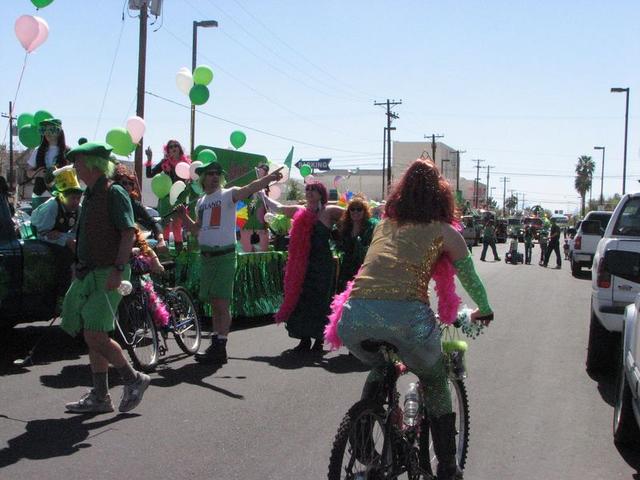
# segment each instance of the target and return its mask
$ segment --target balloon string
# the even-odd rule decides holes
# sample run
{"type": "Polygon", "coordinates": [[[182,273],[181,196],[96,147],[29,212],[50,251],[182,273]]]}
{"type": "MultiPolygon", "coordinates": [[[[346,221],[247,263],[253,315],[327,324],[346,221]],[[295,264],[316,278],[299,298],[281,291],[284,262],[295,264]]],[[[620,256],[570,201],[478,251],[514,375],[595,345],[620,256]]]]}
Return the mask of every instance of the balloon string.
{"type": "Polygon", "coordinates": [[[121,28],[117,42],[116,48],[110,69],[107,84],[102,101],[93,137],[95,140],[98,131],[106,101],[110,87],[113,73],[115,65],[119,51],[124,28],[125,25],[124,16],[121,23],[121,28]]]}
{"type": "MultiPolygon", "coordinates": [[[[25,55],[22,68],[13,101],[12,108],[11,116],[13,116],[13,112],[15,112],[17,99],[24,73],[26,68],[28,56],[28,52],[25,52],[25,55]]],[[[11,125],[11,119],[9,119],[9,122],[5,131],[2,144],[6,143],[7,132],[11,125]]]]}

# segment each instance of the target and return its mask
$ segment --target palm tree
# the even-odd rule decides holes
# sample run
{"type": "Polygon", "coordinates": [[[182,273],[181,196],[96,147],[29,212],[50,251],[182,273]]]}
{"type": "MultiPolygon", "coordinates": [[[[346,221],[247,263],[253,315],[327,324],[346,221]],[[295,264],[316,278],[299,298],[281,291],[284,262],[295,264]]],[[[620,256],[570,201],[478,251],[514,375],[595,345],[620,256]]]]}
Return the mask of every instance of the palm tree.
{"type": "Polygon", "coordinates": [[[513,195],[506,199],[505,204],[506,209],[510,212],[516,209],[518,204],[518,197],[514,195],[513,195]]]}
{"type": "Polygon", "coordinates": [[[575,170],[576,174],[575,181],[575,188],[581,197],[581,215],[585,216],[585,203],[586,193],[591,189],[593,173],[595,169],[595,163],[590,156],[582,155],[584,156],[579,157],[575,170]]]}

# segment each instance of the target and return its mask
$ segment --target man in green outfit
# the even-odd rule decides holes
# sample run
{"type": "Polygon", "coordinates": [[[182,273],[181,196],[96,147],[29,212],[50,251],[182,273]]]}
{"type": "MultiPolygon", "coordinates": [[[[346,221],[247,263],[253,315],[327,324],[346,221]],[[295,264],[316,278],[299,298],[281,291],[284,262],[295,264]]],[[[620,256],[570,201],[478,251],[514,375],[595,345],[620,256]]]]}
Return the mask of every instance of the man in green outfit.
{"type": "Polygon", "coordinates": [[[76,251],[75,278],[65,296],[62,312],[62,328],[71,335],[77,335],[82,329],[84,338],[89,348],[89,356],[94,388],[79,400],[66,405],[67,410],[74,413],[111,413],[114,409],[108,390],[107,376],[109,364],[113,364],[123,379],[124,389],[119,408],[120,413],[130,411],[138,405],[150,382],[150,377],[133,369],[125,357],[119,344],[109,337],[109,332],[114,331],[114,316],[121,298],[118,288],[123,280],[128,280],[130,276],[129,261],[134,240],[134,217],[129,196],[124,189],[108,180],[114,166],[110,157],[112,147],[103,143],[89,142],[72,149],[66,156],[73,163],[79,177],[87,186],[78,223],[76,251]]]}

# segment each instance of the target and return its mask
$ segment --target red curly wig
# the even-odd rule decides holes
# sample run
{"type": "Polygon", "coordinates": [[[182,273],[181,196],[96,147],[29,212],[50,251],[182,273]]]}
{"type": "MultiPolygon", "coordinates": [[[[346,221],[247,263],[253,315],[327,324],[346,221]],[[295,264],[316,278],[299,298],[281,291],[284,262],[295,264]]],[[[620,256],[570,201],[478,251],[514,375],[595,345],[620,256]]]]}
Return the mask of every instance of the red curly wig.
{"type": "Polygon", "coordinates": [[[451,186],[446,179],[442,176],[433,162],[429,160],[416,159],[408,168],[397,184],[395,184],[387,200],[385,208],[385,216],[396,220],[402,223],[406,222],[417,223],[430,223],[436,221],[451,223],[457,221],[458,214],[451,186]]]}
{"type": "Polygon", "coordinates": [[[125,164],[119,163],[115,168],[113,176],[113,181],[118,184],[121,184],[122,181],[128,181],[133,183],[133,188],[130,194],[130,197],[135,200],[140,200],[141,196],[138,179],[134,172],[132,172],[125,164]]]}

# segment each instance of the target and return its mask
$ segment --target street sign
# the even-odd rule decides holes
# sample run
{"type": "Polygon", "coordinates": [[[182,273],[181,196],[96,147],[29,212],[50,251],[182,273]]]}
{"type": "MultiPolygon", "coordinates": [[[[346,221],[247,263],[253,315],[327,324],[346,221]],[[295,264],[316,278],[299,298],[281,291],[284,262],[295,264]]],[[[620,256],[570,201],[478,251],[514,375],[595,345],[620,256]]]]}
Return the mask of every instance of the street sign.
{"type": "Polygon", "coordinates": [[[329,165],[331,161],[331,158],[323,158],[325,159],[311,160],[304,160],[300,159],[294,164],[299,170],[303,165],[307,165],[314,169],[324,171],[330,170],[329,165]]]}

